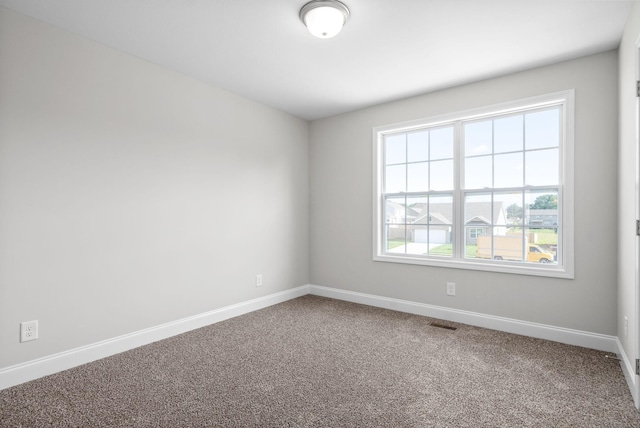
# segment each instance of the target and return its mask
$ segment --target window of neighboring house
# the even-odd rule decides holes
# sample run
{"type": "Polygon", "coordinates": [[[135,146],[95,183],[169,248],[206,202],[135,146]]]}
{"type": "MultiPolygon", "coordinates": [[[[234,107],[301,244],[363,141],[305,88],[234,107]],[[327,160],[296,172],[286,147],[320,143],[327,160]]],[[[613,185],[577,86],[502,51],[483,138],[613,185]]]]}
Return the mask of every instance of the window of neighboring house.
{"type": "Polygon", "coordinates": [[[481,235],[483,235],[483,229],[474,228],[470,228],[469,231],[469,237],[472,238],[476,238],[481,235]]]}
{"type": "Polygon", "coordinates": [[[404,124],[381,127],[374,130],[375,160],[374,260],[573,278],[573,90],[554,94],[497,106],[404,124]],[[531,255],[531,247],[539,254],[531,255]]]}

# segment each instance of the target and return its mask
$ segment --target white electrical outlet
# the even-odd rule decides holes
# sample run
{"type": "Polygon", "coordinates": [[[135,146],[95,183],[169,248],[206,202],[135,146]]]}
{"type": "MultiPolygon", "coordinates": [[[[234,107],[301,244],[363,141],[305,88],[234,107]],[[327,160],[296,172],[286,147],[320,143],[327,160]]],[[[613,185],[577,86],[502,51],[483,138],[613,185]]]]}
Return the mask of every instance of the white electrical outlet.
{"type": "Polygon", "coordinates": [[[454,296],[456,295],[456,288],[455,290],[456,284],[452,282],[447,282],[446,285],[446,291],[447,295],[454,296]]]}
{"type": "Polygon", "coordinates": [[[258,287],[262,286],[263,278],[262,279],[262,274],[258,274],[257,276],[256,274],[256,287],[258,287]]]}
{"type": "Polygon", "coordinates": [[[625,338],[628,337],[628,317],[626,316],[624,316],[624,336],[625,338]]]}
{"type": "Polygon", "coordinates": [[[38,323],[37,319],[32,321],[24,322],[20,323],[20,342],[25,342],[34,340],[38,339],[38,323]]]}

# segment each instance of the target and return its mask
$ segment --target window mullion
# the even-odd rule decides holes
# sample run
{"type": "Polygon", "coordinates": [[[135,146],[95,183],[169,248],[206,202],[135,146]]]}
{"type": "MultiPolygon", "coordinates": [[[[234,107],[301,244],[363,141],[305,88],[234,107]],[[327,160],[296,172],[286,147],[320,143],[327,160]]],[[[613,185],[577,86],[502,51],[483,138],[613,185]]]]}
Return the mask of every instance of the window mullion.
{"type": "Polygon", "coordinates": [[[464,166],[463,168],[464,156],[462,124],[461,120],[454,123],[454,172],[453,219],[454,248],[453,255],[454,259],[463,259],[465,253],[464,248],[464,242],[465,230],[463,216],[463,195],[462,188],[464,181],[464,166]]]}
{"type": "Polygon", "coordinates": [[[522,183],[523,187],[522,194],[522,208],[521,229],[522,251],[523,261],[527,261],[527,250],[525,242],[525,237],[527,236],[525,226],[526,228],[525,221],[526,216],[525,214],[528,207],[525,206],[526,202],[526,194],[527,184],[526,180],[527,168],[527,143],[526,136],[527,126],[527,122],[524,118],[524,114],[523,113],[522,130],[522,160],[523,164],[522,173],[522,183]]]}
{"type": "Polygon", "coordinates": [[[496,176],[495,165],[495,120],[491,120],[491,184],[490,203],[490,207],[489,211],[491,216],[489,220],[490,225],[489,230],[490,234],[491,250],[491,258],[495,260],[495,238],[494,240],[495,232],[495,220],[494,205],[495,189],[496,181],[495,174],[496,176]]]}
{"type": "Polygon", "coordinates": [[[404,135],[405,155],[404,163],[405,167],[405,183],[404,194],[404,219],[403,223],[404,229],[404,253],[407,254],[408,239],[407,234],[408,234],[407,219],[407,198],[406,193],[409,187],[409,168],[408,161],[409,157],[408,148],[408,139],[407,134],[404,135]]]}

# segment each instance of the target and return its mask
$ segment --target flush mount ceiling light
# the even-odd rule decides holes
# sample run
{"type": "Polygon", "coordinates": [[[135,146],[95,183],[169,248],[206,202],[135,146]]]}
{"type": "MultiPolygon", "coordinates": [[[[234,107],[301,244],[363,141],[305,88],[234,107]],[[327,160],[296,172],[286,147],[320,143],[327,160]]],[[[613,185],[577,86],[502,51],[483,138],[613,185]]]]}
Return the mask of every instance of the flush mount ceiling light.
{"type": "Polygon", "coordinates": [[[299,15],[301,20],[307,27],[311,34],[316,37],[325,39],[333,37],[339,33],[349,17],[350,12],[346,5],[336,0],[313,0],[302,7],[299,15]]]}

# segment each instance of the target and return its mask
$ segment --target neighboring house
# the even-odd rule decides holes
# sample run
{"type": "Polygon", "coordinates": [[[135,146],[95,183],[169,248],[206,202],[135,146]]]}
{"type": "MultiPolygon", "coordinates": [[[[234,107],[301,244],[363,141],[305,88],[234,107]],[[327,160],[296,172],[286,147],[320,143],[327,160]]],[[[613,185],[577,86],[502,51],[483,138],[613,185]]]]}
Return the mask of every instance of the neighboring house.
{"type": "Polygon", "coordinates": [[[412,223],[410,236],[413,241],[418,243],[447,244],[452,242],[452,220],[453,216],[452,209],[452,204],[441,204],[433,203],[429,205],[429,211],[428,213],[426,204],[417,204],[412,207],[415,210],[419,210],[421,215],[412,223]]]}
{"type": "MultiPolygon", "coordinates": [[[[405,207],[404,205],[391,200],[386,201],[385,213],[386,223],[388,224],[387,239],[398,239],[405,240],[405,224],[413,224],[421,215],[420,207],[416,208],[412,207],[405,207]]],[[[425,241],[412,241],[415,242],[427,242],[425,238],[425,241]]],[[[410,241],[413,236],[410,236],[410,241]]]]}
{"type": "Polygon", "coordinates": [[[465,204],[465,232],[466,236],[465,240],[466,244],[474,245],[477,241],[477,237],[493,233],[493,235],[506,235],[507,229],[507,217],[505,208],[503,202],[496,201],[492,202],[469,202],[465,204]],[[491,229],[493,226],[493,232],[491,229]]]}
{"type": "Polygon", "coordinates": [[[409,224],[413,223],[421,214],[420,209],[415,209],[411,207],[406,207],[402,204],[395,202],[389,199],[386,203],[385,216],[386,214],[386,224],[404,224],[405,222],[409,224]]]}
{"type": "Polygon", "coordinates": [[[531,209],[525,212],[525,225],[535,227],[552,228],[556,228],[558,225],[558,209],[531,209]]]}
{"type": "MultiPolygon", "coordinates": [[[[401,238],[404,234],[405,220],[408,242],[438,244],[447,244],[452,242],[453,205],[449,203],[433,203],[429,204],[427,213],[427,204],[423,203],[414,204],[405,208],[402,204],[391,201],[387,201],[386,214],[387,224],[394,224],[398,226],[390,226],[388,238],[401,238]]],[[[469,202],[465,204],[466,244],[475,244],[478,236],[490,234],[493,226],[493,235],[506,235],[507,229],[506,213],[503,202],[494,202],[492,207],[492,202],[469,202]]]]}

